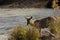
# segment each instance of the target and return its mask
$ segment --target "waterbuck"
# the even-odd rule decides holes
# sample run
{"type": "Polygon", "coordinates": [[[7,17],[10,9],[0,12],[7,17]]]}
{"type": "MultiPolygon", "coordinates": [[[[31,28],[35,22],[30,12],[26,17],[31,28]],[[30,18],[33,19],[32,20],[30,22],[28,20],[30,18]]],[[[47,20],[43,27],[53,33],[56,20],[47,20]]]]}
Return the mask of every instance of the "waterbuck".
{"type": "Polygon", "coordinates": [[[29,25],[30,23],[30,25],[38,28],[41,29],[40,33],[41,31],[41,36],[42,40],[44,40],[44,38],[47,38],[51,40],[51,37],[55,37],[54,33],[55,31],[53,27],[52,26],[52,30],[49,26],[49,24],[52,20],[53,23],[56,19],[55,17],[51,16],[38,20],[36,20],[32,19],[32,15],[31,17],[26,17],[27,21],[27,25],[29,25]]]}
{"type": "Polygon", "coordinates": [[[27,20],[27,25],[31,24],[29,25],[34,26],[36,26],[42,28],[46,28],[50,25],[47,23],[51,23],[49,22],[56,20],[56,18],[52,16],[47,17],[39,20],[35,19],[37,20],[33,19],[32,20],[32,16],[30,17],[25,17],[27,20]]]}

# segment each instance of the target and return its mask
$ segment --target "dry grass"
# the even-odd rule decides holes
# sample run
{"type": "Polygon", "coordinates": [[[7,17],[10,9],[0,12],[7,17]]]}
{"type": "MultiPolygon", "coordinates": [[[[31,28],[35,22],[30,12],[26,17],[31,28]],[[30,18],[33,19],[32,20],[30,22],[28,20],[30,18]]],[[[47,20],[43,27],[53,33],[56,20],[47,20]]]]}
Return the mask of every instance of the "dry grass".
{"type": "Polygon", "coordinates": [[[52,5],[53,3],[52,7],[55,11],[56,10],[60,9],[60,5],[59,7],[57,3],[59,1],[57,0],[53,0],[52,5]]]}
{"type": "Polygon", "coordinates": [[[57,18],[57,26],[58,36],[60,39],[60,15],[58,15],[57,18]]]}
{"type": "Polygon", "coordinates": [[[19,26],[19,27],[14,29],[10,35],[9,39],[7,40],[39,40],[40,36],[39,30],[35,28],[31,27],[31,28],[23,26],[19,26]]]}

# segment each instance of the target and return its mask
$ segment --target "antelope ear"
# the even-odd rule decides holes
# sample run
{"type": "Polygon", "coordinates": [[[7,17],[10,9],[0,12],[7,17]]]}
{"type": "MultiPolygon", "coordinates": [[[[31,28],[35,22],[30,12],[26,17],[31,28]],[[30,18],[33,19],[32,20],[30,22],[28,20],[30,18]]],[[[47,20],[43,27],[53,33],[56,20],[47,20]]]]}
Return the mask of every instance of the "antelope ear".
{"type": "Polygon", "coordinates": [[[25,19],[27,19],[26,16],[25,19]]]}
{"type": "Polygon", "coordinates": [[[30,19],[34,18],[32,17],[32,15],[30,19]]]}
{"type": "Polygon", "coordinates": [[[27,17],[23,17],[26,19],[27,19],[27,17]]]}

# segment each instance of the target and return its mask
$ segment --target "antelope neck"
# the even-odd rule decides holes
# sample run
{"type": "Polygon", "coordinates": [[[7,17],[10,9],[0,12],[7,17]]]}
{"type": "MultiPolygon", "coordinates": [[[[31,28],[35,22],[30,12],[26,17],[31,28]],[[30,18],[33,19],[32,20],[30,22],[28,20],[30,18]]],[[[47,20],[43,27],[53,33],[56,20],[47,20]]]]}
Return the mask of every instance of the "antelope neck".
{"type": "Polygon", "coordinates": [[[36,20],[31,19],[30,22],[30,24],[34,25],[34,23],[36,20]]]}

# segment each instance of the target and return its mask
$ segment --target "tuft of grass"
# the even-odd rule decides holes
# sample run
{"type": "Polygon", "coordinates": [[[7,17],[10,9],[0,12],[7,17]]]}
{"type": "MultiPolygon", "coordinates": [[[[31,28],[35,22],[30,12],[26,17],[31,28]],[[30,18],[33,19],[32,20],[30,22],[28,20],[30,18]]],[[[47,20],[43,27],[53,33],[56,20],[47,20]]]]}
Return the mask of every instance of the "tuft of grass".
{"type": "Polygon", "coordinates": [[[50,29],[51,28],[52,33],[56,34],[57,32],[57,26],[56,21],[52,20],[51,21],[49,24],[50,29]]]}
{"type": "Polygon", "coordinates": [[[40,40],[40,33],[38,29],[33,27],[29,28],[30,27],[20,26],[14,29],[13,30],[10,35],[8,39],[9,40],[40,40]]]}
{"type": "Polygon", "coordinates": [[[57,4],[58,0],[53,0],[52,3],[52,8],[56,10],[60,9],[60,6],[57,4]]]}
{"type": "Polygon", "coordinates": [[[33,27],[32,28],[31,27],[27,33],[26,38],[27,36],[27,40],[40,40],[40,34],[38,29],[33,27]]]}
{"type": "Polygon", "coordinates": [[[57,22],[57,29],[59,39],[60,37],[60,15],[58,15],[56,16],[57,20],[56,19],[57,22]]]}

